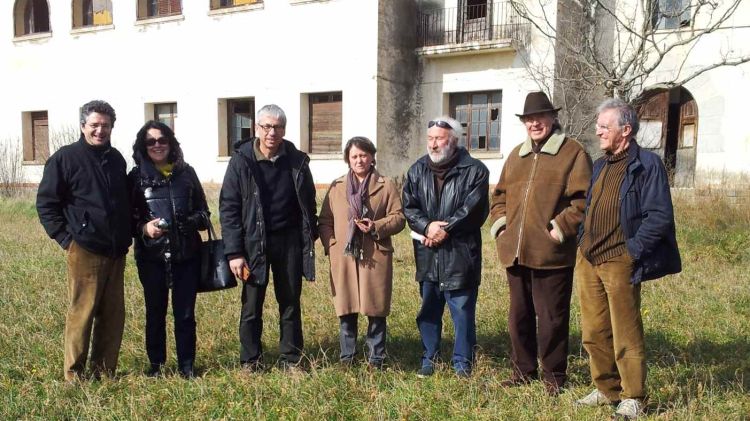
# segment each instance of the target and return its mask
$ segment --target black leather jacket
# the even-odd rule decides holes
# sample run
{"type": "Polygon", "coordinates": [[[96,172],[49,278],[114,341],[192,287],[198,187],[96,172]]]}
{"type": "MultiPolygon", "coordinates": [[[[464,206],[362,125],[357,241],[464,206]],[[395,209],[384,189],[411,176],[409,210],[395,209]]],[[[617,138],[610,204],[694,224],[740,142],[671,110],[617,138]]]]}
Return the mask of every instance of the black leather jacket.
{"type": "Polygon", "coordinates": [[[198,231],[207,229],[205,220],[199,216],[203,212],[207,218],[209,213],[204,192],[197,176],[193,168],[184,163],[175,165],[171,176],[167,178],[156,169],[151,160],[136,157],[136,165],[128,175],[133,186],[132,194],[136,259],[160,260],[164,259],[164,253],[169,250],[172,261],[183,261],[199,256],[201,239],[198,231]],[[156,218],[166,219],[170,226],[168,234],[156,239],[149,238],[142,234],[143,225],[156,218]],[[192,218],[193,224],[184,224],[192,218]]]}
{"type": "MultiPolygon", "coordinates": [[[[262,285],[267,282],[266,250],[267,242],[267,233],[260,193],[254,175],[258,168],[253,150],[254,139],[245,139],[235,143],[235,152],[230,159],[220,194],[220,216],[225,256],[240,255],[244,256],[251,270],[252,278],[255,284],[262,285]]],[[[295,147],[293,143],[284,140],[284,146],[292,171],[294,186],[302,217],[302,255],[303,277],[312,282],[315,278],[315,254],[314,243],[317,238],[316,192],[309,166],[309,157],[295,147]]]]}
{"type": "Polygon", "coordinates": [[[457,164],[446,175],[440,200],[436,200],[434,176],[428,165],[428,155],[423,156],[409,169],[403,189],[403,200],[404,212],[410,229],[419,234],[425,234],[428,224],[433,221],[444,221],[449,223],[444,228],[449,234],[448,239],[438,247],[430,248],[423,245],[418,241],[413,241],[416,265],[416,281],[421,282],[434,282],[439,284],[441,290],[453,290],[479,286],[481,277],[482,244],[481,235],[481,228],[489,213],[488,184],[489,171],[484,164],[470,156],[466,149],[459,147],[456,153],[460,154],[457,164]]]}

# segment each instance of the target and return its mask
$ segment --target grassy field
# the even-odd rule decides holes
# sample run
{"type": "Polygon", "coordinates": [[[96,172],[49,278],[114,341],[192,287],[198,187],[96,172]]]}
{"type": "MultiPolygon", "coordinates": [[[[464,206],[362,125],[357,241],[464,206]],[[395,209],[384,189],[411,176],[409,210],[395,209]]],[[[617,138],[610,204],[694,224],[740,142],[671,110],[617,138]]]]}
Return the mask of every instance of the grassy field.
{"type": "MultiPolygon", "coordinates": [[[[63,251],[44,235],[30,198],[0,199],[0,419],[448,419],[607,419],[611,408],[575,409],[573,400],[591,391],[589,372],[581,346],[578,304],[574,297],[571,326],[570,389],[557,398],[546,397],[540,384],[512,389],[499,388],[499,382],[510,375],[507,317],[508,299],[504,276],[497,263],[493,245],[485,240],[483,281],[478,304],[478,359],[474,376],[468,380],[457,379],[446,365],[434,377],[422,380],[415,376],[421,348],[415,322],[419,299],[413,276],[413,259],[408,236],[403,232],[396,240],[396,266],[393,311],[389,321],[388,361],[385,372],[370,372],[362,365],[346,371],[337,367],[338,327],[328,288],[327,264],[319,250],[318,282],[305,284],[302,297],[307,371],[288,375],[273,368],[261,374],[246,374],[238,368],[239,289],[198,296],[198,380],[186,381],[173,374],[158,380],[143,376],[148,363],[144,348],[144,309],[142,293],[131,257],[126,270],[126,324],[117,377],[67,388],[62,381],[62,336],[67,300],[63,251]]],[[[678,230],[684,269],[681,274],[643,285],[643,310],[648,354],[649,418],[674,420],[695,419],[720,420],[748,419],[750,404],[750,204],[736,205],[711,192],[697,200],[680,192],[675,196],[678,230]]],[[[266,302],[265,342],[267,363],[277,358],[278,320],[272,294],[266,302]]],[[[450,356],[452,327],[446,314],[443,356],[450,356]]],[[[174,344],[169,330],[170,370],[175,373],[174,344]]]]}

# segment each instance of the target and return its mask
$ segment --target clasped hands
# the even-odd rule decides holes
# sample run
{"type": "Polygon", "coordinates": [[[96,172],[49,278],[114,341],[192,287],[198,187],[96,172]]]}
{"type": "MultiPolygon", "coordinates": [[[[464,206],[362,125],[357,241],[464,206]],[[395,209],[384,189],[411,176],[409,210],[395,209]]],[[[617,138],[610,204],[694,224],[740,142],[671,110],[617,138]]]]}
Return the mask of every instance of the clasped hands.
{"type": "Polygon", "coordinates": [[[450,235],[442,228],[449,224],[444,221],[434,221],[429,223],[426,231],[425,236],[424,245],[428,247],[437,247],[443,243],[450,235]]]}

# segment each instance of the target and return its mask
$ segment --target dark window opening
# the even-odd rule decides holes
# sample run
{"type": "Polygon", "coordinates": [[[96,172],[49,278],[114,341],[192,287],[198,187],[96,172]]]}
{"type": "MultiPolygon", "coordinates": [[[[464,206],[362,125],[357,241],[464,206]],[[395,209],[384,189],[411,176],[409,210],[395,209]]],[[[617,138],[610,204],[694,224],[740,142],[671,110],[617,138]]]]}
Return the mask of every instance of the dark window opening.
{"type": "Polygon", "coordinates": [[[476,19],[485,18],[487,15],[487,0],[468,0],[466,7],[466,19],[476,19]]]}

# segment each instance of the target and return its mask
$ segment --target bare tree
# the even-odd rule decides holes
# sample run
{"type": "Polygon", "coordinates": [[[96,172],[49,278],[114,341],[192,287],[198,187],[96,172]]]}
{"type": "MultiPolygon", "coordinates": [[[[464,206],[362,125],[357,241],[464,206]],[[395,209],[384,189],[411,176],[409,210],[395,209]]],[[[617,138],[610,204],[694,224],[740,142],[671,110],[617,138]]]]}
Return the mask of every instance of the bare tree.
{"type": "Polygon", "coordinates": [[[16,196],[23,190],[24,177],[22,163],[22,154],[19,146],[21,143],[20,139],[5,139],[0,141],[0,196],[5,197],[11,197],[16,196]]]}
{"type": "Polygon", "coordinates": [[[712,52],[712,56],[695,60],[691,54],[707,35],[730,28],[731,18],[744,0],[510,0],[514,8],[523,19],[530,22],[542,39],[548,41],[549,51],[536,52],[536,54],[554,54],[554,65],[539,64],[545,61],[534,60],[528,52],[523,55],[530,77],[562,107],[561,122],[568,133],[579,138],[592,131],[596,104],[605,97],[618,97],[631,102],[640,96],[645,88],[657,84],[666,88],[678,87],[706,72],[721,66],[735,66],[750,61],[750,54],[739,54],[726,44],[712,52]]]}

